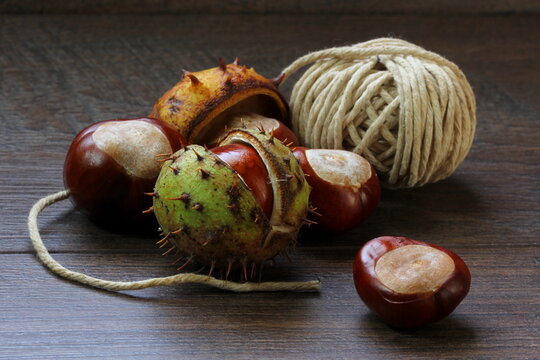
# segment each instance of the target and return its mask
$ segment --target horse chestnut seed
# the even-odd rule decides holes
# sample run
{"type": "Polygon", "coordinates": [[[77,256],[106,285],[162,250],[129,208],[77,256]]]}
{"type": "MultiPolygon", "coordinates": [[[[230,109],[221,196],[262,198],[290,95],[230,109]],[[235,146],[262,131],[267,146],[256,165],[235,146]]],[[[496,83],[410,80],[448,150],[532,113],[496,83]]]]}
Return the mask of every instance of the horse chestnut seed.
{"type": "Polygon", "coordinates": [[[149,118],[121,119],[101,121],[89,126],[76,135],[68,151],[64,165],[64,184],[71,194],[71,199],[75,206],[99,223],[123,229],[144,228],[157,223],[152,215],[141,213],[152,205],[152,198],[143,194],[152,191],[161,167],[158,155],[171,154],[187,144],[172,126],[158,120],[149,118]]]}
{"type": "Polygon", "coordinates": [[[239,144],[230,144],[213,148],[211,151],[235,170],[247,186],[252,192],[255,198],[268,218],[271,217],[273,202],[273,198],[272,187],[269,178],[268,172],[261,158],[255,149],[250,146],[239,144]]]}
{"type": "Polygon", "coordinates": [[[369,216],[379,204],[381,194],[380,183],[375,171],[368,161],[359,155],[351,152],[342,150],[310,149],[303,147],[297,147],[292,150],[306,176],[306,180],[312,188],[309,200],[316,211],[310,217],[316,222],[318,227],[331,232],[344,232],[357,226],[369,216]]]}
{"type": "Polygon", "coordinates": [[[212,138],[206,142],[211,147],[217,145],[223,136],[224,137],[231,129],[244,129],[261,130],[270,134],[288,146],[298,146],[298,140],[294,132],[281,121],[254,113],[245,113],[247,114],[236,115],[232,116],[224,125],[223,131],[212,131],[212,129],[206,130],[214,135],[212,138]]]}
{"type": "Polygon", "coordinates": [[[447,316],[454,310],[467,294],[470,288],[471,276],[467,266],[461,258],[451,251],[435,245],[402,237],[385,236],[373,239],[365,244],[358,252],[355,258],[353,271],[355,286],[360,297],[369,308],[390,325],[399,328],[413,328],[437,321],[447,316]]]}

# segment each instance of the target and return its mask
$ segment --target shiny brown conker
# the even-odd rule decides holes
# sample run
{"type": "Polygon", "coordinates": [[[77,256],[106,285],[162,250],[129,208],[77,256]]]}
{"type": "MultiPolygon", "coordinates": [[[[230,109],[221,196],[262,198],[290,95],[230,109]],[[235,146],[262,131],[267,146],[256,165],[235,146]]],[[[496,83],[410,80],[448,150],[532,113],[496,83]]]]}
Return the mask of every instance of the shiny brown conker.
{"type": "MultiPolygon", "coordinates": [[[[152,214],[141,213],[152,205],[152,198],[143,194],[151,192],[161,167],[159,157],[176,151],[187,144],[172,126],[153,118],[139,118],[137,119],[120,119],[100,121],[87,127],[77,134],[71,144],[64,163],[64,185],[70,192],[72,201],[76,207],[85,213],[92,219],[104,225],[127,231],[148,227],[157,224],[152,214]]],[[[150,230],[156,230],[153,226],[150,230]]]]}
{"type": "Polygon", "coordinates": [[[317,223],[315,226],[330,232],[343,232],[354,228],[366,219],[380,203],[381,192],[379,180],[375,171],[368,161],[359,155],[351,152],[342,150],[310,149],[303,147],[296,147],[292,151],[306,175],[306,179],[312,188],[310,199],[311,204],[315,209],[310,218],[317,223]]]}
{"type": "Polygon", "coordinates": [[[353,271],[356,289],[363,302],[384,321],[393,327],[402,328],[414,328],[440,320],[450,314],[458,305],[469,291],[471,280],[469,269],[463,260],[452,251],[439,246],[403,237],[383,236],[369,241],[360,249],[355,257],[353,271]]]}
{"type": "Polygon", "coordinates": [[[249,146],[241,144],[230,144],[217,147],[211,149],[211,151],[228,164],[239,174],[240,178],[244,181],[255,197],[266,215],[269,219],[272,213],[273,199],[272,187],[269,178],[268,172],[261,158],[255,149],[249,146]]]}

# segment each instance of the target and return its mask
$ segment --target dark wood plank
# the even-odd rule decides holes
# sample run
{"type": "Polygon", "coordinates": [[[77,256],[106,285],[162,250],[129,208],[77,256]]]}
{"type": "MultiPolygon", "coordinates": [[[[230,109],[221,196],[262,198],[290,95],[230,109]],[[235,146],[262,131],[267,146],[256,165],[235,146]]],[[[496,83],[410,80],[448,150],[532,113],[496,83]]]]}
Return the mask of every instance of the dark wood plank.
{"type": "MultiPolygon", "coordinates": [[[[389,359],[477,358],[532,359],[538,357],[540,280],[539,161],[540,59],[539,16],[241,16],[0,16],[0,206],[3,210],[0,238],[0,358],[226,358],[346,358],[389,359]],[[452,178],[415,190],[384,191],[382,204],[371,218],[359,228],[338,237],[304,231],[292,265],[280,260],[278,267],[267,271],[266,279],[307,280],[317,276],[324,282],[321,294],[233,294],[193,285],[115,294],[73,285],[47,272],[34,256],[26,230],[26,217],[31,204],[40,197],[62,189],[62,162],[72,137],[87,124],[107,118],[134,117],[147,114],[155,100],[176,81],[182,68],[198,70],[214,66],[218,55],[230,60],[237,56],[266,76],[274,76],[295,58],[311,50],[362,41],[392,33],[449,57],[461,66],[474,87],[478,103],[478,130],[471,153],[452,178]],[[367,239],[384,234],[405,235],[451,248],[469,264],[474,277],[471,293],[450,318],[415,332],[393,331],[370,314],[357,298],[351,279],[351,262],[356,251],[367,239]]],[[[113,279],[132,280],[174,273],[167,259],[161,257],[152,236],[114,234],[95,226],[65,202],[47,209],[40,219],[44,240],[59,261],[90,274],[113,279]]],[[[294,78],[283,89],[289,95],[294,78]]]]}
{"type": "MultiPolygon", "coordinates": [[[[118,358],[294,358],[305,359],[352,358],[375,359],[436,358],[533,359],[539,352],[537,310],[540,303],[538,296],[537,274],[540,269],[537,247],[527,246],[509,250],[502,248],[478,248],[473,254],[466,246],[453,249],[464,254],[473,275],[473,287],[468,297],[449,318],[420,330],[409,332],[396,331],[383,324],[368,312],[355,293],[350,272],[351,249],[335,248],[331,253],[325,249],[301,249],[294,264],[279,263],[279,268],[270,269],[267,277],[308,279],[319,275],[324,283],[320,294],[231,294],[198,285],[188,285],[128,292],[119,294],[85,288],[59,279],[43,269],[32,255],[0,255],[3,272],[0,288],[1,307],[0,338],[0,358],[12,359],[53,358],[118,358]]],[[[70,253],[54,255],[63,263],[92,275],[121,280],[139,279],[152,275],[168,275],[172,270],[164,259],[143,254],[106,254],[70,253]]]]}
{"type": "Polygon", "coordinates": [[[405,1],[395,0],[388,0],[384,2],[373,0],[353,1],[355,0],[341,1],[315,0],[310,1],[294,0],[225,1],[217,0],[188,0],[178,1],[156,0],[73,0],[68,2],[59,0],[42,1],[38,0],[4,0],[0,5],[0,13],[25,14],[31,13],[48,14],[52,13],[71,14],[183,14],[187,13],[206,14],[245,14],[306,13],[313,14],[322,13],[345,14],[386,14],[451,13],[455,14],[472,13],[480,13],[485,14],[534,12],[538,13],[540,9],[538,2],[531,0],[521,0],[507,1],[501,0],[485,2],[481,1],[451,0],[428,1],[416,0],[405,1]]]}

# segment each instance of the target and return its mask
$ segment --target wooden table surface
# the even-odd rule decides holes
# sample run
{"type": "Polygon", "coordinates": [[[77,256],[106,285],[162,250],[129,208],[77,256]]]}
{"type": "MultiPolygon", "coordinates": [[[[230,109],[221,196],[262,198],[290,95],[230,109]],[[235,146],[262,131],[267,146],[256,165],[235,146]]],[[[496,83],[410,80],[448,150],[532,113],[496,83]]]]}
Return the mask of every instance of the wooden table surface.
{"type": "MultiPolygon", "coordinates": [[[[4,15],[0,17],[0,203],[2,210],[0,236],[0,359],[148,358],[231,359],[291,358],[300,359],[536,359],[540,358],[540,240],[540,121],[540,15],[390,16],[261,15],[117,16],[26,16],[4,15]],[[280,261],[264,275],[267,280],[297,280],[322,279],[321,293],[264,293],[234,294],[198,285],[189,285],[114,293],[81,286],[52,275],[36,258],[26,230],[26,215],[35,200],[63,188],[62,169],[65,153],[74,135],[88,124],[104,119],[133,117],[148,114],[154,101],[180,78],[181,69],[198,70],[214,66],[219,56],[231,61],[237,56],[266,76],[274,76],[298,56],[315,49],[358,42],[389,35],[398,36],[446,56],[460,65],[476,92],[478,125],[472,151],[453,176],[446,180],[414,190],[384,191],[381,205],[367,222],[353,231],[337,236],[304,233],[291,263],[280,261]],[[359,300],[352,281],[351,262],[358,248],[370,238],[386,234],[407,236],[441,245],[457,252],[469,265],[473,279],[470,293],[449,318],[416,331],[397,331],[380,322],[359,300]]],[[[91,275],[116,280],[135,280],[175,273],[170,259],[161,257],[153,236],[129,236],[108,232],[90,222],[65,201],[46,210],[39,220],[44,240],[56,259],[69,267],[91,275]]],[[[288,97],[292,80],[283,88],[288,97]]]]}

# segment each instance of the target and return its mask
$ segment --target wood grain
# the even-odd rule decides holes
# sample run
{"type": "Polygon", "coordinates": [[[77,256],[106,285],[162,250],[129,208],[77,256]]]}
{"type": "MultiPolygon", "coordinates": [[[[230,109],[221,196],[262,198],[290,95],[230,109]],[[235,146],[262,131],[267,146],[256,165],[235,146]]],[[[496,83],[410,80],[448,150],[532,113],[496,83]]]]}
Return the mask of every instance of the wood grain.
{"type": "Polygon", "coordinates": [[[344,14],[425,14],[442,13],[463,14],[470,13],[479,14],[538,13],[540,9],[539,2],[532,0],[494,0],[488,1],[445,0],[433,1],[411,0],[407,1],[393,0],[380,1],[374,0],[355,1],[351,0],[332,1],[326,0],[261,0],[257,1],[241,0],[232,1],[210,0],[184,0],[180,1],[160,0],[73,0],[68,2],[60,0],[5,0],[0,3],[0,13],[9,13],[26,14],[30,13],[49,14],[53,13],[70,14],[184,14],[188,13],[203,14],[288,14],[292,13],[311,14],[323,13],[344,14]]]}
{"type": "MultiPolygon", "coordinates": [[[[459,359],[478,357],[488,359],[533,359],[538,349],[538,319],[534,314],[540,304],[538,297],[531,297],[531,291],[538,291],[537,275],[540,266],[532,254],[537,247],[525,246],[512,249],[477,248],[475,252],[470,252],[468,247],[453,247],[459,253],[464,254],[474,276],[472,291],[451,317],[422,329],[406,332],[396,331],[379,322],[361,303],[355,292],[350,273],[351,248],[302,248],[296,255],[296,263],[289,265],[280,261],[279,268],[269,270],[267,277],[307,279],[316,274],[322,278],[324,288],[320,294],[232,294],[196,285],[154,289],[118,294],[85,288],[52,276],[40,266],[32,255],[0,255],[4,270],[0,291],[3,296],[1,331],[2,347],[1,357],[9,358],[33,358],[39,355],[46,358],[103,357],[111,356],[153,358],[297,358],[304,359],[357,358],[357,353],[368,359],[440,358],[459,359]]],[[[171,272],[161,257],[139,254],[109,253],[66,253],[54,255],[64,264],[90,274],[118,280],[143,278],[149,275],[165,275],[171,272]]]]}
{"type": "MultiPolygon", "coordinates": [[[[317,15],[215,16],[0,16],[0,205],[2,212],[0,235],[0,359],[147,358],[192,358],[409,359],[538,359],[540,339],[540,222],[539,152],[540,64],[540,17],[536,15],[504,16],[331,16],[317,15]],[[358,42],[392,33],[443,55],[459,64],[475,89],[478,105],[478,127],[472,151],[453,177],[417,190],[384,191],[382,204],[364,225],[340,236],[303,231],[293,264],[281,261],[264,275],[266,279],[308,280],[318,276],[324,282],[321,294],[233,294],[193,285],[116,294],[78,286],[50,274],[35,258],[26,230],[26,217],[31,204],[44,195],[62,189],[62,167],[65,153],[76,132],[95,121],[111,118],[128,118],[147,114],[155,100],[179,78],[182,68],[197,70],[215,66],[218,55],[230,60],[237,56],[263,74],[272,77],[295,58],[313,49],[358,42]],[[361,303],[352,284],[351,263],[356,250],[369,238],[387,234],[402,235],[436,243],[458,252],[470,266],[474,281],[469,295],[450,318],[420,330],[408,332],[396,331],[379,322],[361,303]]],[[[79,271],[109,279],[133,280],[174,273],[169,259],[160,257],[152,236],[116,234],[97,227],[73,209],[67,200],[46,210],[39,221],[46,244],[59,261],[79,271]]],[[[290,94],[293,78],[283,86],[285,94],[290,94]]]]}

